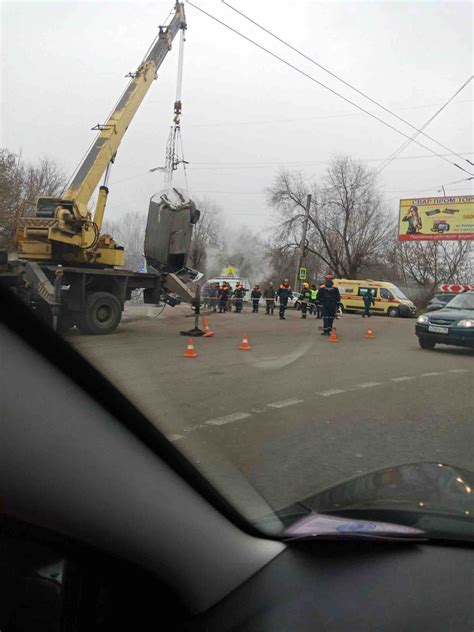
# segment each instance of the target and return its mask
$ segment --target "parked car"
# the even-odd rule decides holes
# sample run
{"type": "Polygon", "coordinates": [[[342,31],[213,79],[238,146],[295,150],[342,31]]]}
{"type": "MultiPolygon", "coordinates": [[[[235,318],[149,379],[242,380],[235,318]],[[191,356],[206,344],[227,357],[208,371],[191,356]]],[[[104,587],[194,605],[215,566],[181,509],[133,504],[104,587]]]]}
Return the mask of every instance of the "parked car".
{"type": "Polygon", "coordinates": [[[443,344],[469,347],[474,348],[474,290],[465,293],[455,295],[446,307],[435,312],[421,315],[417,318],[415,332],[418,337],[420,346],[424,349],[433,349],[436,344],[443,344]]]}
{"type": "Polygon", "coordinates": [[[427,304],[426,311],[429,312],[441,309],[447,305],[456,295],[455,293],[438,293],[433,296],[427,304]]]}
{"type": "Polygon", "coordinates": [[[293,297],[288,300],[288,307],[290,308],[294,308],[298,310],[302,309],[301,308],[301,304],[300,300],[302,295],[300,292],[292,291],[293,297]]]}

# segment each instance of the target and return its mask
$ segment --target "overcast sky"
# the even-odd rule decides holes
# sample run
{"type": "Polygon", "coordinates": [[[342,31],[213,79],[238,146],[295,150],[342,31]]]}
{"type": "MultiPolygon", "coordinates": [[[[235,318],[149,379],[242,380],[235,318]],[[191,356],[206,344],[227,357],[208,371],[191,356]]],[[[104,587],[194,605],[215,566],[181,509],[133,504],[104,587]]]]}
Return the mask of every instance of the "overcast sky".
{"type": "MultiPolygon", "coordinates": [[[[302,171],[307,179],[322,176],[332,155],[338,152],[362,159],[374,168],[403,143],[404,138],[186,5],[187,23],[184,70],[182,134],[191,195],[212,198],[223,208],[228,224],[246,224],[264,232],[268,227],[270,211],[265,204],[265,188],[271,184],[280,165],[302,171]]],[[[92,125],[103,122],[126,84],[125,74],[135,69],[173,6],[173,0],[146,2],[63,1],[49,2],[2,2],[1,144],[33,161],[44,155],[54,158],[70,174],[93,139],[92,125]]],[[[473,2],[338,2],[230,0],[232,4],[416,126],[421,126],[473,73],[473,2]]],[[[107,218],[113,220],[129,210],[147,211],[149,197],[163,186],[163,175],[148,170],[163,163],[176,89],[178,50],[177,39],[121,144],[111,178],[107,218]]],[[[438,195],[442,184],[451,195],[472,193],[472,181],[449,184],[469,176],[413,142],[380,176],[380,185],[395,213],[398,198],[438,195]]],[[[246,22],[218,0],[196,0],[195,3],[411,136],[414,131],[246,22]]],[[[473,82],[425,129],[433,138],[473,161],[473,82]]],[[[442,154],[448,153],[420,135],[418,140],[442,154]]],[[[455,156],[448,159],[469,167],[455,156]]]]}

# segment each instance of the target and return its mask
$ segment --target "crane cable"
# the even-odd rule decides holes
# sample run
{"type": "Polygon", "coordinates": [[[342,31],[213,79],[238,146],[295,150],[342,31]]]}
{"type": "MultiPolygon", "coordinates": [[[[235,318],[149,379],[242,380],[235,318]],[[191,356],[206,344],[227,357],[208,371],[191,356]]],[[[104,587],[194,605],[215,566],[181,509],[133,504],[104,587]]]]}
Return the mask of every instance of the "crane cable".
{"type": "MultiPolygon", "coordinates": [[[[409,135],[398,129],[389,123],[323,83],[312,76],[265,47],[219,19],[198,6],[189,0],[186,0],[189,5],[210,18],[270,55],[308,79],[335,95],[342,99],[366,114],[407,139],[412,139],[409,135]]],[[[422,147],[436,156],[440,158],[449,164],[465,172],[469,175],[474,175],[456,163],[454,163],[428,146],[415,139],[411,141],[422,147]]]]}
{"type": "Polygon", "coordinates": [[[165,188],[171,188],[173,173],[181,163],[183,165],[183,169],[186,189],[186,193],[189,197],[189,189],[187,177],[186,166],[187,162],[184,158],[184,153],[181,132],[181,125],[182,103],[181,99],[183,74],[185,32],[182,28],[180,35],[177,81],[174,108],[173,125],[171,126],[166,149],[165,162],[165,166],[161,168],[154,168],[149,171],[160,171],[164,172],[164,182],[165,188]]]}

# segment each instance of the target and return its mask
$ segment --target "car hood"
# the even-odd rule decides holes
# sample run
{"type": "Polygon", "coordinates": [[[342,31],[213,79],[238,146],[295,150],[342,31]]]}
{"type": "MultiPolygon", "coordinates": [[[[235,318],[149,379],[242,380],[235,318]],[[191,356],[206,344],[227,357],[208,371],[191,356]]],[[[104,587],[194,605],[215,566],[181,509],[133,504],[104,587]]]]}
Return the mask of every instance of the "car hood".
{"type": "Polygon", "coordinates": [[[474,319],[474,310],[452,309],[438,309],[434,315],[431,311],[427,315],[430,319],[435,318],[436,320],[440,319],[444,319],[451,322],[458,321],[462,319],[474,319]]]}

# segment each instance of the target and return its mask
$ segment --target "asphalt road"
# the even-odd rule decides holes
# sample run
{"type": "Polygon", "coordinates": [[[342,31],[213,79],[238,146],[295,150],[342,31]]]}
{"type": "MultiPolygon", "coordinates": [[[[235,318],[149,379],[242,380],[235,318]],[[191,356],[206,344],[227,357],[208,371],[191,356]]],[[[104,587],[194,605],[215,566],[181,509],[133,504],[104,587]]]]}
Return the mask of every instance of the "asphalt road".
{"type": "Polygon", "coordinates": [[[414,320],[373,317],[369,320],[350,314],[336,321],[338,342],[333,344],[319,333],[320,322],[312,317],[302,321],[300,313],[288,309],[286,322],[262,313],[210,315],[208,320],[215,337],[194,339],[198,358],[183,358],[187,339],[178,333],[194,326],[187,307],[167,308],[159,317],[157,308],[130,308],[118,332],[109,336],[81,336],[72,332],[68,339],[130,397],[147,416],[252,518],[263,512],[253,487],[275,508],[280,508],[354,475],[387,466],[416,461],[436,461],[474,470],[474,351],[451,347],[438,347],[433,351],[421,350],[414,334],[414,320]],[[243,334],[248,334],[251,351],[238,350],[243,334]],[[376,338],[365,338],[369,323],[376,338]]]}

